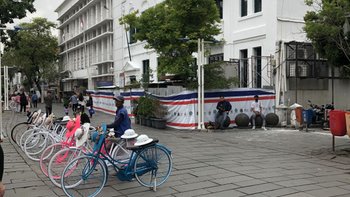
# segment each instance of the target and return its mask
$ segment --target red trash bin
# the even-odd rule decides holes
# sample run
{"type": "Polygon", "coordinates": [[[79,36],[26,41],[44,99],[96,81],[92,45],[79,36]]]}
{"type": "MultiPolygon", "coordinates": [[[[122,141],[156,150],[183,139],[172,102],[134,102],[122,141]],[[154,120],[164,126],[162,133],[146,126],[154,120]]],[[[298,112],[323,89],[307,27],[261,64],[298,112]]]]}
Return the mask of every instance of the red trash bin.
{"type": "Polygon", "coordinates": [[[335,110],[334,110],[329,113],[330,129],[331,133],[335,136],[342,136],[346,135],[346,124],[345,115],[345,111],[335,110]]]}

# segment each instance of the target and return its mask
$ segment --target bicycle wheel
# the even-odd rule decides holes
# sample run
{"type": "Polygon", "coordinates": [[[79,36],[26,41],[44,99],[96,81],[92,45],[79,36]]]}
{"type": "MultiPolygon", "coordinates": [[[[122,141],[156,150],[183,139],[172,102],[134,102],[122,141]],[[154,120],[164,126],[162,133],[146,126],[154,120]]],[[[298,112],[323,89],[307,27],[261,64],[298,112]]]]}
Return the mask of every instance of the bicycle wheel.
{"type": "Polygon", "coordinates": [[[22,133],[22,134],[19,139],[21,140],[17,140],[17,143],[24,152],[24,144],[27,138],[33,133],[37,133],[41,131],[41,129],[37,128],[32,128],[34,129],[30,129],[22,133]]]}
{"type": "Polygon", "coordinates": [[[61,180],[61,175],[64,169],[69,162],[78,157],[82,155],[83,155],[84,151],[82,149],[73,147],[68,148],[68,147],[58,151],[57,153],[53,155],[49,162],[48,169],[48,176],[52,183],[58,187],[61,187],[60,178],[61,180]]]}
{"type": "Polygon", "coordinates": [[[24,145],[24,151],[28,158],[35,161],[39,161],[42,153],[46,148],[47,147],[51,145],[55,142],[51,135],[49,133],[45,132],[41,132],[37,133],[34,133],[27,138],[24,145]]]}
{"type": "Polygon", "coordinates": [[[61,143],[57,143],[49,146],[42,152],[40,159],[40,168],[42,171],[44,175],[48,177],[48,166],[51,159],[57,152],[68,147],[68,146],[61,143]]]}
{"type": "Polygon", "coordinates": [[[159,146],[155,145],[156,146],[151,146],[146,148],[139,153],[137,155],[135,159],[134,168],[135,177],[138,182],[143,186],[155,189],[166,181],[170,175],[172,168],[172,159],[168,152],[163,148],[159,146]]]}
{"type": "Polygon", "coordinates": [[[95,196],[100,193],[104,186],[107,180],[107,167],[102,159],[91,156],[86,156],[84,155],[73,160],[66,166],[61,176],[61,186],[63,190],[67,196],[74,196],[91,197],[95,196]]]}
{"type": "Polygon", "coordinates": [[[128,163],[129,160],[131,155],[132,151],[126,148],[127,143],[123,140],[116,144],[116,145],[112,152],[111,157],[115,160],[121,163],[128,163]]]}
{"type": "Polygon", "coordinates": [[[28,130],[28,129],[30,125],[26,122],[22,122],[17,124],[12,128],[11,133],[11,137],[12,141],[16,143],[16,145],[18,141],[19,143],[19,140],[22,134],[27,130],[28,130]]]}

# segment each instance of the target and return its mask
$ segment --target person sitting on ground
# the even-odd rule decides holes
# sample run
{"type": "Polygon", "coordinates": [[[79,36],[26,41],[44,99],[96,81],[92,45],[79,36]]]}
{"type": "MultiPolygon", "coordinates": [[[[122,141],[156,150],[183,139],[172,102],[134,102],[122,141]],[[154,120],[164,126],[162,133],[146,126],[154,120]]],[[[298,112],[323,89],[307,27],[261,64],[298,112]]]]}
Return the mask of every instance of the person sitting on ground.
{"type": "Polygon", "coordinates": [[[263,121],[262,128],[262,129],[266,130],[265,125],[266,123],[264,114],[262,112],[262,105],[260,101],[259,103],[259,97],[260,96],[256,95],[254,97],[255,102],[254,100],[251,104],[251,111],[253,112],[252,119],[252,125],[253,125],[252,129],[256,129],[255,128],[256,117],[259,116],[261,117],[263,121]]]}
{"type": "Polygon", "coordinates": [[[215,116],[215,121],[216,127],[220,129],[224,129],[226,126],[225,122],[227,118],[228,114],[232,108],[232,106],[229,101],[225,100],[224,96],[220,96],[220,100],[217,104],[216,108],[218,111],[215,116]]]}
{"type": "Polygon", "coordinates": [[[107,125],[107,128],[113,128],[115,133],[115,137],[119,137],[124,134],[125,130],[130,129],[131,129],[131,122],[127,111],[124,107],[123,105],[124,101],[124,97],[120,95],[114,97],[115,105],[117,108],[115,118],[113,123],[107,125]]]}

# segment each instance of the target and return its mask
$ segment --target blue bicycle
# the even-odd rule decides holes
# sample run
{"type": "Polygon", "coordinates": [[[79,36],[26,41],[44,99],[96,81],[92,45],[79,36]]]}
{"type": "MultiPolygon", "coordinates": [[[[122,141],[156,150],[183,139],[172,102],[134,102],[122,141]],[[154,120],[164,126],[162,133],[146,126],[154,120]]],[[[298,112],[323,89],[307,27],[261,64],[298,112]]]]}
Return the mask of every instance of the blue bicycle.
{"type": "Polygon", "coordinates": [[[120,157],[117,156],[111,157],[106,149],[106,144],[105,140],[108,133],[106,125],[102,125],[102,131],[92,136],[92,140],[96,139],[94,148],[92,152],[76,158],[69,162],[65,168],[61,176],[61,186],[67,196],[77,196],[92,197],[98,195],[106,184],[108,176],[108,172],[107,163],[115,169],[117,178],[122,181],[131,181],[135,178],[141,185],[147,187],[156,191],[156,188],[164,183],[169,178],[172,168],[172,160],[171,151],[163,145],[159,144],[157,139],[147,144],[140,146],[127,147],[132,152],[128,159],[122,156],[120,157]]]}

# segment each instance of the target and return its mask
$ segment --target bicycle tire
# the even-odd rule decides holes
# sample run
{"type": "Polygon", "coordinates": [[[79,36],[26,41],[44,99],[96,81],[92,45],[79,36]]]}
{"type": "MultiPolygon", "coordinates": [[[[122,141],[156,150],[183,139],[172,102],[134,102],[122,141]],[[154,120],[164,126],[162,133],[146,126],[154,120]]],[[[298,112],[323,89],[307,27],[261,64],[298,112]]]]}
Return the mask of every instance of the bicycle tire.
{"type": "Polygon", "coordinates": [[[17,142],[19,143],[17,143],[24,152],[24,146],[23,148],[26,139],[33,133],[35,132],[37,133],[41,131],[41,129],[37,128],[33,128],[28,130],[24,132],[23,132],[18,141],[17,139],[17,142]]]}
{"type": "Polygon", "coordinates": [[[156,145],[154,146],[147,147],[137,154],[134,161],[134,174],[137,181],[143,186],[151,188],[155,191],[157,187],[163,184],[169,177],[171,173],[172,169],[172,159],[169,153],[165,148],[156,145]],[[156,179],[160,178],[160,180],[156,179]]]}
{"type": "Polygon", "coordinates": [[[28,130],[29,126],[30,125],[26,122],[22,122],[17,124],[11,129],[11,135],[10,133],[12,141],[16,143],[17,144],[16,136],[18,135],[21,136],[18,134],[21,134],[27,130],[28,130]],[[25,129],[20,127],[24,126],[27,129],[23,130],[25,129]]]}
{"type": "Polygon", "coordinates": [[[49,162],[48,169],[48,176],[51,181],[55,186],[60,187],[61,187],[61,175],[64,169],[70,161],[71,161],[76,158],[81,156],[84,152],[82,149],[74,147],[68,147],[59,151],[55,154],[52,157],[49,162]]]}
{"type": "Polygon", "coordinates": [[[48,166],[50,161],[53,156],[54,155],[59,151],[69,146],[66,145],[61,143],[56,143],[47,147],[42,153],[40,157],[40,161],[39,162],[40,168],[44,175],[48,177],[48,166]]]}
{"type": "Polygon", "coordinates": [[[35,161],[39,161],[42,153],[47,147],[51,145],[55,142],[53,138],[49,133],[45,132],[41,132],[37,133],[34,133],[26,139],[24,147],[24,151],[27,157],[32,160],[35,161]],[[33,140],[37,140],[37,142],[33,145],[35,146],[28,147],[29,143],[27,142],[34,139],[32,138],[36,138],[33,140]]]}
{"type": "Polygon", "coordinates": [[[112,151],[111,155],[110,156],[115,160],[122,165],[125,164],[127,164],[131,156],[132,151],[126,148],[126,144],[125,140],[122,140],[116,145],[112,151]]]}
{"type": "Polygon", "coordinates": [[[66,166],[61,176],[61,186],[65,194],[68,196],[77,197],[75,196],[93,197],[99,194],[105,185],[107,181],[107,168],[103,160],[97,157],[84,155],[73,160],[66,166]],[[74,169],[73,173],[69,172],[73,167],[74,169]],[[96,187],[92,187],[97,183],[98,183],[96,187]],[[101,176],[97,175],[101,172],[101,176]],[[98,178],[95,180],[91,179],[98,178]]]}

